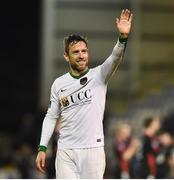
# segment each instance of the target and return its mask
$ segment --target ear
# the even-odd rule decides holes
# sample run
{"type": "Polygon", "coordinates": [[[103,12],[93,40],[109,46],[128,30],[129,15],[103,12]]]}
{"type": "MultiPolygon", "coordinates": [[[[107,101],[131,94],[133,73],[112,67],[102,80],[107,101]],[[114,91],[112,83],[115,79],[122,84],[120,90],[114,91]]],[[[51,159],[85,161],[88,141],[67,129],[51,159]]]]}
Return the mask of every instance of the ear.
{"type": "Polygon", "coordinates": [[[67,53],[65,51],[64,56],[65,59],[68,63],[69,61],[69,57],[67,53]]]}

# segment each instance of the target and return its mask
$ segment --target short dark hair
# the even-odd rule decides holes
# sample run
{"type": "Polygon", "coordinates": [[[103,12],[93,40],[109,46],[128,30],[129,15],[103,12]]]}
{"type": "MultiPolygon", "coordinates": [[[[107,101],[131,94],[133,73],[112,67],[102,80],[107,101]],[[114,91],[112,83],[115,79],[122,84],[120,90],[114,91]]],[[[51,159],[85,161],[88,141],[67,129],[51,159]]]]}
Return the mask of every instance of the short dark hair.
{"type": "Polygon", "coordinates": [[[83,41],[86,45],[88,48],[88,41],[86,37],[78,34],[72,34],[64,38],[64,52],[68,54],[69,52],[69,45],[72,44],[76,43],[80,41],[83,41]]]}
{"type": "Polygon", "coordinates": [[[144,119],[144,123],[143,124],[144,128],[148,128],[152,123],[154,119],[153,117],[148,117],[144,119]]]}

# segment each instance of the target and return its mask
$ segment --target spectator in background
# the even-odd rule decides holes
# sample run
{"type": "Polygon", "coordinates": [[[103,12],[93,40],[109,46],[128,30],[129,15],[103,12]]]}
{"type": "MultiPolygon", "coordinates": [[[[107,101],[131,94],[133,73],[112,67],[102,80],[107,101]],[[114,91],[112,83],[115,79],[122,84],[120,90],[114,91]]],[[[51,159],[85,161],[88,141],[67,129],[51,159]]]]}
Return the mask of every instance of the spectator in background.
{"type": "Polygon", "coordinates": [[[160,128],[160,121],[159,117],[149,117],[144,120],[143,128],[144,127],[143,131],[142,144],[142,152],[141,169],[140,178],[144,178],[142,179],[149,178],[156,178],[157,174],[157,165],[156,158],[158,154],[160,151],[160,146],[159,141],[156,135],[160,128]]]}
{"type": "Polygon", "coordinates": [[[157,177],[158,178],[172,178],[172,170],[174,167],[172,164],[173,162],[174,164],[173,157],[174,143],[172,135],[169,132],[165,131],[161,131],[159,135],[159,139],[161,147],[160,153],[158,155],[156,159],[157,159],[158,170],[157,177]]]}
{"type": "Polygon", "coordinates": [[[140,144],[138,139],[132,136],[132,129],[130,125],[126,123],[118,123],[116,127],[115,136],[114,147],[114,151],[118,160],[115,171],[115,178],[133,178],[135,177],[134,172],[134,160],[135,156],[140,144]]]}
{"type": "Polygon", "coordinates": [[[173,145],[170,149],[168,156],[168,160],[167,158],[169,164],[170,172],[170,178],[173,179],[174,179],[174,143],[173,145]]]}

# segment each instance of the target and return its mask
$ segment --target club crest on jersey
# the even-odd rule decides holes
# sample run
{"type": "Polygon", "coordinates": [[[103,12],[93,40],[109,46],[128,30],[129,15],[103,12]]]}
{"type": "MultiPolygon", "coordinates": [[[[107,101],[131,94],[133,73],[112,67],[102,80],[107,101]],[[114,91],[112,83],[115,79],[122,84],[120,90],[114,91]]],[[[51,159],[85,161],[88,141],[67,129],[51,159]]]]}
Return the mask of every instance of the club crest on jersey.
{"type": "Polygon", "coordinates": [[[61,105],[64,107],[68,106],[69,104],[68,98],[66,97],[62,97],[60,103],[61,101],[61,105]]]}
{"type": "Polygon", "coordinates": [[[65,108],[69,108],[73,106],[76,106],[84,104],[89,104],[91,102],[92,98],[91,89],[86,89],[88,90],[84,90],[76,92],[67,96],[60,97],[60,102],[61,106],[65,108]]]}
{"type": "Polygon", "coordinates": [[[83,77],[85,78],[80,79],[80,84],[82,85],[86,84],[87,80],[88,80],[87,77],[83,77]]]}

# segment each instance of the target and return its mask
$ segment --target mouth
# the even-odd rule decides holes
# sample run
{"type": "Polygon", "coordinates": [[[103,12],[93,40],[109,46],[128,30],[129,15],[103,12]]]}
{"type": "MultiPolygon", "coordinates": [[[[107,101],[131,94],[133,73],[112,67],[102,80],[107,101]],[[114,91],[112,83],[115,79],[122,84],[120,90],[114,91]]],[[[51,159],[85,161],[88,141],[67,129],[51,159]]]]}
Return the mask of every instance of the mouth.
{"type": "Polygon", "coordinates": [[[85,64],[87,62],[84,60],[79,60],[78,59],[77,64],[81,65],[80,66],[85,64]]]}

